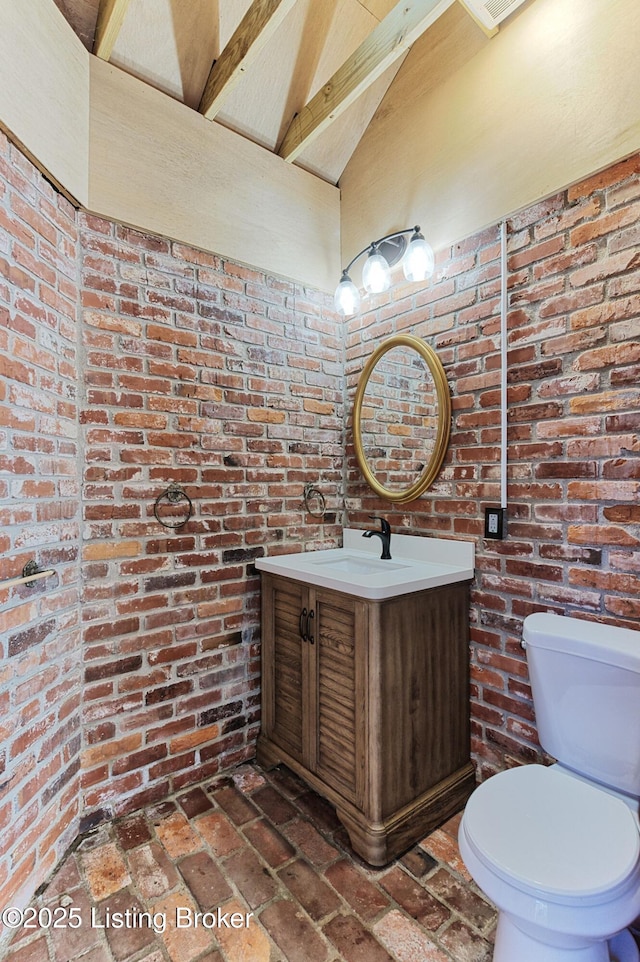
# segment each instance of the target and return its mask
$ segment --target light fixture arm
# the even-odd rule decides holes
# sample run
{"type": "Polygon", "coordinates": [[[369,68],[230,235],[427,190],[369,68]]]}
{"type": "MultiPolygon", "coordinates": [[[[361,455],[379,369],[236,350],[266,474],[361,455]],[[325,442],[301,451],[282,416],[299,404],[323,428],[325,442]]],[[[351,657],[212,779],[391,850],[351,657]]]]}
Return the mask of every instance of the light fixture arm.
{"type": "Polygon", "coordinates": [[[392,232],[374,241],[357,253],[343,270],[334,295],[334,303],[337,313],[344,317],[352,316],[358,312],[361,304],[361,298],[359,290],[350,277],[350,271],[357,260],[365,254],[369,254],[362,272],[363,287],[368,294],[379,294],[389,289],[392,283],[391,268],[402,259],[403,270],[406,279],[412,282],[422,281],[433,274],[434,264],[434,252],[423,236],[419,224],[411,228],[392,232]],[[408,234],[413,234],[409,242],[403,236],[408,234]]]}
{"type": "Polygon", "coordinates": [[[348,275],[354,263],[364,254],[378,248],[381,243],[409,233],[420,233],[420,226],[416,225],[415,227],[393,232],[377,240],[370,243],[357,254],[352,259],[342,271],[342,275],[348,275]]]}

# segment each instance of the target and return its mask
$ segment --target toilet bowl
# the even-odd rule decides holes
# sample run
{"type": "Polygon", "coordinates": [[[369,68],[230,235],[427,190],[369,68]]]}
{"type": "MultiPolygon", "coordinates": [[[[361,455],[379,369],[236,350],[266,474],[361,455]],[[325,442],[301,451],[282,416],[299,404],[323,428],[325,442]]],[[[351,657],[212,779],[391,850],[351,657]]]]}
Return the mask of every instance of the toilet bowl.
{"type": "Polygon", "coordinates": [[[634,938],[625,930],[640,913],[640,631],[548,612],[535,612],[524,619],[523,634],[540,745],[558,761],[555,766],[528,765],[495,775],[473,792],[461,820],[459,839],[461,854],[473,878],[500,910],[493,962],[638,962],[640,957],[634,938]]]}
{"type": "Polygon", "coordinates": [[[459,829],[460,852],[474,880],[500,910],[493,962],[638,962],[639,956],[635,940],[623,931],[640,913],[640,829],[631,807],[613,794],[557,766],[528,765],[498,774],[479,786],[468,801],[459,829]]]}

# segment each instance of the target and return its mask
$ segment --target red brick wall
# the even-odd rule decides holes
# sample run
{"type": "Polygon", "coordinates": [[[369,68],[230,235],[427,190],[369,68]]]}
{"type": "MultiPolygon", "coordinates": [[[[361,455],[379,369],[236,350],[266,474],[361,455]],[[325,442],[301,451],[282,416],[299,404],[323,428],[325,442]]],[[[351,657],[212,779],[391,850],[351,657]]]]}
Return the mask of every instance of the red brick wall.
{"type": "Polygon", "coordinates": [[[53,568],[55,575],[28,585],[0,589],[0,907],[25,903],[77,833],[79,810],[81,647],[79,595],[80,511],[80,461],[78,440],[77,331],[77,231],[74,210],[0,133],[0,582],[19,576],[25,563],[35,558],[42,569],[53,568]]]}
{"type": "Polygon", "coordinates": [[[164,240],[145,236],[75,211],[4,137],[0,137],[0,579],[12,578],[31,557],[56,571],[50,579],[0,592],[0,905],[27,900],[77,833],[105,817],[135,808],[253,754],[259,703],[259,581],[252,562],[260,554],[337,544],[341,531],[343,444],[342,344],[325,296],[164,240]],[[154,502],[172,481],[180,483],[193,502],[193,517],[184,527],[170,531],[154,518],[154,502]],[[322,522],[306,513],[302,497],[305,483],[316,482],[326,498],[327,512],[322,522]]]}
{"type": "MultiPolygon", "coordinates": [[[[0,904],[28,899],[80,827],[136,807],[252,754],[258,719],[258,579],[251,565],[257,554],[338,543],[341,524],[344,458],[342,331],[329,311],[328,298],[208,255],[74,212],[25,159],[0,135],[0,579],[11,578],[33,557],[56,570],[48,582],[0,591],[0,904]],[[154,519],[153,501],[172,482],[179,482],[193,501],[193,517],[182,529],[167,530],[154,519]],[[301,495],[307,481],[318,483],[328,502],[324,524],[306,514],[301,495]]],[[[453,389],[454,430],[445,468],[437,484],[417,502],[397,510],[368,496],[347,449],[347,491],[351,522],[365,522],[370,511],[383,511],[400,530],[474,538],[479,553],[472,611],[474,748],[482,772],[536,757],[538,749],[520,637],[522,617],[544,607],[639,627],[639,360],[638,157],[510,220],[509,537],[503,542],[483,541],[483,507],[498,500],[499,251],[496,228],[470,239],[439,260],[436,282],[417,294],[407,288],[350,326],[346,369],[351,392],[363,357],[391,331],[415,330],[438,349],[453,389]]]]}
{"type": "Polygon", "coordinates": [[[484,540],[484,506],[500,504],[499,462],[500,422],[499,227],[490,229],[458,245],[438,261],[433,283],[419,293],[405,285],[379,301],[374,310],[350,322],[347,350],[347,371],[350,400],[363,359],[381,339],[395,332],[413,331],[437,349],[452,389],[453,423],[449,453],[438,481],[420,500],[397,508],[372,496],[361,480],[349,445],[347,500],[351,524],[365,523],[371,513],[384,513],[402,532],[472,539],[478,556],[472,599],[472,724],[474,753],[482,776],[515,762],[535,760],[539,753],[525,658],[520,645],[522,620],[530,611],[549,610],[640,629],[640,157],[635,157],[511,218],[508,223],[509,350],[508,363],[508,535],[504,541],[484,540]]]}
{"type": "MultiPolygon", "coordinates": [[[[83,604],[85,746],[83,756],[83,807],[97,817],[129,810],[253,755],[259,720],[259,580],[252,561],[263,554],[340,543],[343,448],[341,330],[325,309],[329,299],[214,256],[81,214],[83,335],[85,352],[83,604]],[[172,531],[159,524],[153,513],[155,499],[172,483],[179,483],[193,502],[193,518],[183,527],[172,531]],[[306,515],[302,495],[306,482],[319,483],[329,508],[323,524],[306,515]]],[[[181,505],[176,504],[172,524],[179,520],[181,505]]]]}

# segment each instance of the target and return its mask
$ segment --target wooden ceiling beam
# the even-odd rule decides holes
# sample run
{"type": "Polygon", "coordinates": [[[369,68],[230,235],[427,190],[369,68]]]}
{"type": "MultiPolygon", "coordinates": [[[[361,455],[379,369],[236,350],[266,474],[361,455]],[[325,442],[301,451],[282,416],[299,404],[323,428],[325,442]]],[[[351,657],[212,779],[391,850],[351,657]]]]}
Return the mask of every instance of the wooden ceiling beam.
{"type": "Polygon", "coordinates": [[[279,151],[280,157],[291,162],[336,119],[401,56],[442,13],[452,4],[455,0],[401,0],[374,29],[355,51],[293,119],[282,141],[279,151]]]}
{"type": "Polygon", "coordinates": [[[123,23],[129,4],[131,0],[100,0],[93,49],[93,53],[101,59],[108,61],[123,23]]]}
{"type": "Polygon", "coordinates": [[[254,0],[226,46],[212,65],[201,99],[199,110],[206,118],[212,120],[222,107],[224,100],[246,71],[251,62],[272,36],[295,4],[296,0],[254,0]]]}

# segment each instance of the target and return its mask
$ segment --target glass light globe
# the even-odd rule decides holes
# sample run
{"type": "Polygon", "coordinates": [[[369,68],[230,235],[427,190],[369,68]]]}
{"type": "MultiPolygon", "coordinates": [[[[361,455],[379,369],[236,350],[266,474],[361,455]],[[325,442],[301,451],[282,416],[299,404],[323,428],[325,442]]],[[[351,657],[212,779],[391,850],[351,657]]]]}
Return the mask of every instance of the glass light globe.
{"type": "Polygon", "coordinates": [[[373,247],[364,265],[362,276],[364,286],[367,291],[372,294],[380,293],[388,289],[391,284],[391,274],[389,265],[385,258],[374,249],[373,247]]]}
{"type": "Polygon", "coordinates": [[[334,294],[334,303],[337,313],[344,317],[353,315],[357,313],[360,307],[361,300],[359,291],[346,272],[344,272],[334,294]]]}
{"type": "Polygon", "coordinates": [[[433,273],[435,261],[433,249],[420,233],[416,231],[409,244],[403,259],[403,269],[406,279],[412,282],[425,280],[433,273]]]}

